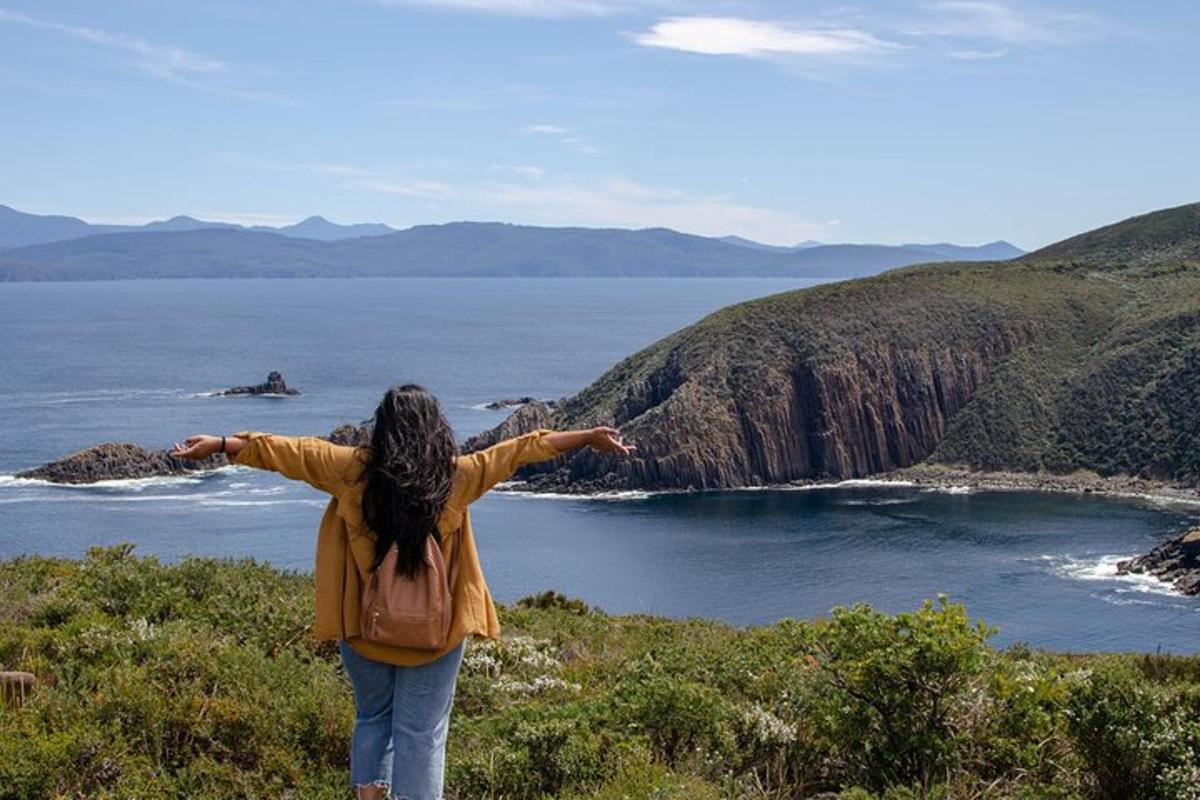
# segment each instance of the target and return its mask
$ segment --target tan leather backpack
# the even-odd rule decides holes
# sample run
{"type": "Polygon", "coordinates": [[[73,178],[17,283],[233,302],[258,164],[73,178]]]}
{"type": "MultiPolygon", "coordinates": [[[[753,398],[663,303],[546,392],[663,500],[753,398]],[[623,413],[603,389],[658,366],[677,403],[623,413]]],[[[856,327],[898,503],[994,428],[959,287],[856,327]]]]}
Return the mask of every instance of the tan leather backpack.
{"type": "MultiPolygon", "coordinates": [[[[461,553],[456,552],[462,540],[456,539],[454,564],[448,575],[441,547],[433,536],[427,536],[425,548],[425,567],[412,579],[397,573],[398,546],[394,543],[363,588],[360,617],[361,636],[368,641],[389,646],[426,650],[441,650],[447,645],[452,619],[452,592],[456,582],[461,553]]],[[[461,528],[454,535],[461,538],[461,528]]]]}

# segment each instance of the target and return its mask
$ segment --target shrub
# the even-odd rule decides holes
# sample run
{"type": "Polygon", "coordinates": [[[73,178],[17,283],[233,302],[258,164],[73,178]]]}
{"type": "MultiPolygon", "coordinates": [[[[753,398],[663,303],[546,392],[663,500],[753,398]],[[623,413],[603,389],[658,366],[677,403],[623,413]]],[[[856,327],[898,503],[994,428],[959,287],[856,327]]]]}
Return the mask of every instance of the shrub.
{"type": "Polygon", "coordinates": [[[1194,690],[1188,692],[1153,686],[1142,681],[1136,667],[1123,660],[1101,661],[1093,670],[1077,674],[1067,708],[1069,731],[1078,751],[1089,769],[1091,794],[1103,800],[1196,800],[1200,795],[1200,724],[1197,717],[1200,705],[1194,690]]]}
{"type": "Polygon", "coordinates": [[[574,614],[585,615],[590,611],[589,606],[583,601],[577,598],[571,598],[553,590],[549,590],[539,594],[527,596],[517,600],[516,607],[522,609],[560,609],[574,614]]]}
{"type": "Polygon", "coordinates": [[[804,651],[823,683],[811,701],[816,720],[825,737],[830,756],[856,781],[870,788],[882,789],[894,784],[930,786],[954,767],[964,746],[958,722],[967,705],[979,697],[979,678],[992,655],[985,644],[991,632],[982,623],[970,624],[964,608],[941,598],[937,605],[928,601],[916,613],[888,616],[863,605],[836,609],[828,623],[811,626],[804,651]]]}
{"type": "Polygon", "coordinates": [[[652,659],[644,658],[633,663],[610,699],[612,718],[626,730],[643,735],[649,740],[656,755],[670,765],[686,765],[710,774],[736,750],[733,724],[736,714],[733,705],[723,696],[708,686],[690,681],[682,676],[663,673],[652,659]]]}

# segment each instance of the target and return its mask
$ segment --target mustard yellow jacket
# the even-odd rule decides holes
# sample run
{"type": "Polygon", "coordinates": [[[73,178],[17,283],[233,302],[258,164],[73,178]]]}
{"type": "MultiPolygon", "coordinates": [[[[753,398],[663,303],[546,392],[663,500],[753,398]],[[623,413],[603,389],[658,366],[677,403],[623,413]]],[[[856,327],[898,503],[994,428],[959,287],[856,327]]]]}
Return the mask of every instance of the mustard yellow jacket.
{"type": "Polygon", "coordinates": [[[258,432],[237,433],[249,442],[232,460],[237,464],[276,471],[289,478],[301,480],[332,496],[319,526],[315,562],[316,602],[314,632],[318,639],[345,639],[360,655],[394,665],[412,666],[430,662],[456,646],[469,634],[496,639],[500,631],[494,604],[482,572],[471,526],[468,506],[525,464],[550,459],[561,453],[545,438],[548,431],[539,430],[457,458],[450,498],[438,522],[443,552],[448,567],[458,560],[458,578],[453,590],[453,619],[447,649],[436,652],[392,647],[362,640],[359,625],[361,587],[369,577],[374,559],[374,534],[366,527],[361,511],[363,449],[336,445],[317,437],[291,437],[258,432]],[[452,536],[461,527],[461,537],[452,536]]]}

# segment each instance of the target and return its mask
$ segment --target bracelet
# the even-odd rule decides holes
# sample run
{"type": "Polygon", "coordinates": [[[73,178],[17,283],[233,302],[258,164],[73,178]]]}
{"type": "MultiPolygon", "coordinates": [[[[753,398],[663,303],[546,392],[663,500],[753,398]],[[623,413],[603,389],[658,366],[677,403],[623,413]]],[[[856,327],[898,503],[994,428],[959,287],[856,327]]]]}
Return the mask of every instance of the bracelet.
{"type": "Polygon", "coordinates": [[[221,442],[219,452],[225,453],[226,449],[226,437],[222,435],[221,442]]]}

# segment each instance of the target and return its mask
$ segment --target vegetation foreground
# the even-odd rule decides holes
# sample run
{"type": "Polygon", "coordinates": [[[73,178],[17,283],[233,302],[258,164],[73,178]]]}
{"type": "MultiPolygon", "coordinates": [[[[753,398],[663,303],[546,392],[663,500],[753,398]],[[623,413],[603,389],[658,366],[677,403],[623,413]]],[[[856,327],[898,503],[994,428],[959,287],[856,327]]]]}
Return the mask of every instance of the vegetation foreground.
{"type": "MultiPolygon", "coordinates": [[[[447,781],[453,798],[844,798],[1200,798],[1200,656],[1074,656],[988,646],[991,631],[943,598],[910,614],[884,615],[865,606],[835,610],[828,619],[743,629],[709,621],[607,615],[551,592],[503,610],[504,640],[472,643],[463,664],[451,733],[447,781]]],[[[188,559],[174,566],[136,556],[126,547],[93,550],[85,561],[28,557],[0,563],[0,669],[32,671],[39,683],[23,707],[0,707],[0,797],[345,798],[353,703],[333,647],[311,641],[312,578],[250,561],[188,559]]]]}

